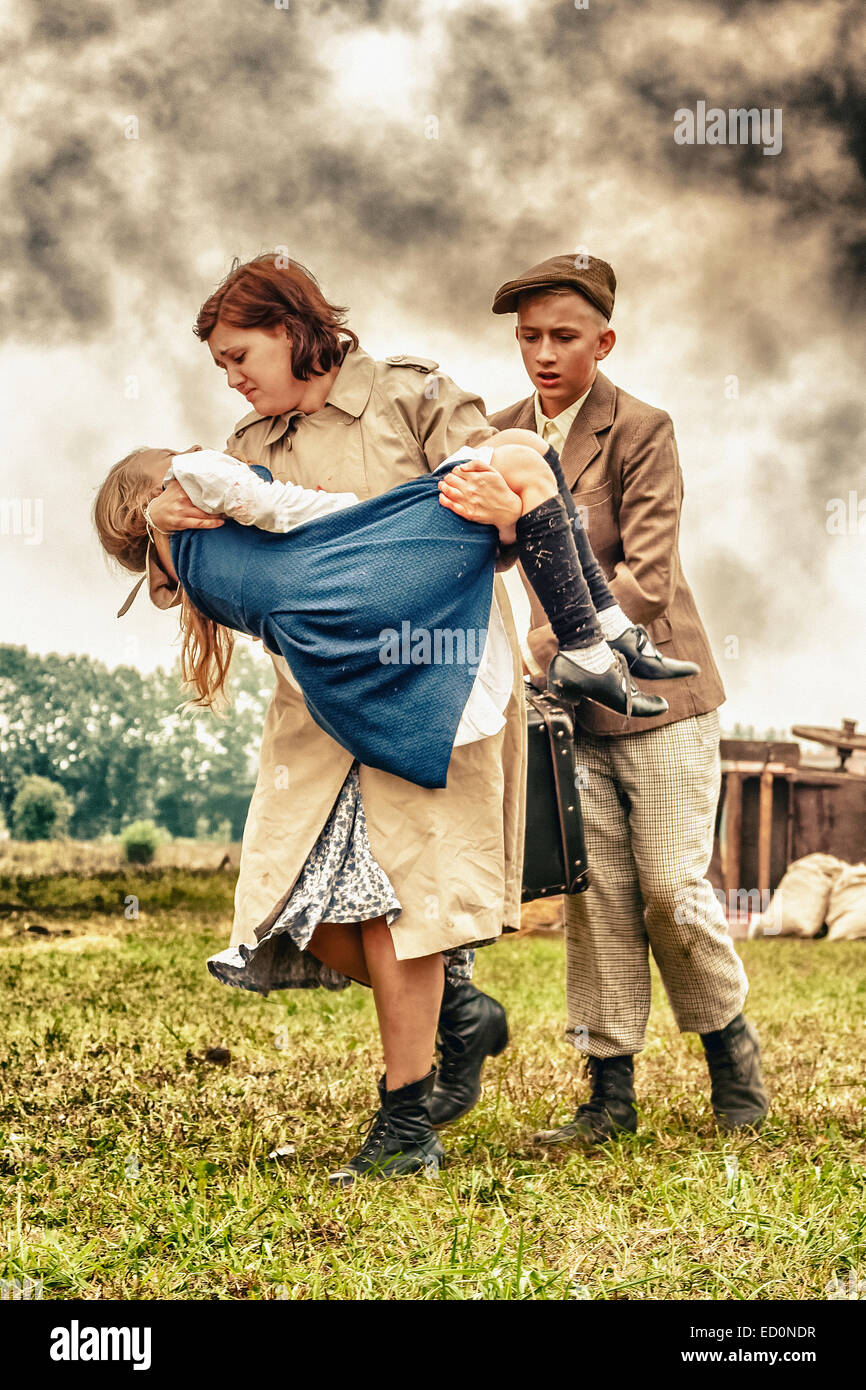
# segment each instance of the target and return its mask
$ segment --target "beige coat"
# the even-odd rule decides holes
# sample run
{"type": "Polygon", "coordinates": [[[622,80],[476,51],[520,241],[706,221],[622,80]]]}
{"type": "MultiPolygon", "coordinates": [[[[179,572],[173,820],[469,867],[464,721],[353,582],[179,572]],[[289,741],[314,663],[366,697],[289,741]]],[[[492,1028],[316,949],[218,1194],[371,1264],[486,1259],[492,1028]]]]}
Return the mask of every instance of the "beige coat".
{"type": "MultiPolygon", "coordinates": [[[[514,622],[504,583],[496,577],[495,590],[514,654],[514,690],[506,710],[506,727],[497,735],[453,750],[445,789],[425,789],[386,772],[361,766],[360,781],[371,849],[393,884],[403,910],[391,928],[398,958],[412,958],[499,935],[502,929],[519,927],[525,809],[526,747],[522,671],[514,622]]],[[[464,443],[480,444],[494,432],[485,418],[483,401],[436,371],[437,362],[403,355],[378,362],[360,348],[347,353],[324,407],[307,417],[296,411],[274,418],[251,412],[240,421],[225,447],[269,468],[276,479],[336,491],[352,491],[364,500],[435,467],[464,443]]],[[[231,945],[256,943],[255,930],[271,922],[287,897],[328,816],[353,758],[312,720],[282,658],[273,657],[277,686],[265,719],[258,777],[245,825],[231,945]]],[[[178,600],[154,554],[148,556],[150,598],[162,608],[178,600]]]]}

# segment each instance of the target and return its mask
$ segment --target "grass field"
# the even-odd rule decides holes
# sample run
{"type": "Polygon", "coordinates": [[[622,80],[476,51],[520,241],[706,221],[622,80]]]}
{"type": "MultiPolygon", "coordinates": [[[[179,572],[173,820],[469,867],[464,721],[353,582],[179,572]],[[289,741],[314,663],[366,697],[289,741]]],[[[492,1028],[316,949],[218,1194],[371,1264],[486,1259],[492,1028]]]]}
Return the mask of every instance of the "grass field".
{"type": "Polygon", "coordinates": [[[636,1063],[641,1119],[638,1135],[593,1153],[540,1154],[529,1143],[532,1130],[569,1115],[583,1090],[578,1058],[563,1037],[564,946],[555,936],[518,937],[481,952],[475,979],[509,1008],[513,1044],[485,1070],[485,1097],[473,1113],[445,1134],[450,1164],[440,1175],[332,1191],[323,1177],[357,1146],[357,1127],[373,1112],[379,1057],[370,992],[358,988],[259,997],[220,986],[206,973],[204,958],[227,941],[231,913],[179,908],[83,915],[80,906],[72,919],[46,918],[51,935],[33,936],[19,913],[0,940],[0,976],[8,1003],[0,1036],[0,1165],[3,1209],[0,1277],[41,1281],[45,1299],[822,1299],[831,1276],[866,1275],[863,1024],[866,1017],[866,944],[770,939],[738,943],[753,985],[748,1011],[762,1035],[773,1114],[759,1137],[725,1140],[714,1131],[699,1040],[678,1035],[658,980],[647,1048],[636,1063]],[[222,1066],[203,1059],[215,1046],[230,1050],[222,1066]]]}

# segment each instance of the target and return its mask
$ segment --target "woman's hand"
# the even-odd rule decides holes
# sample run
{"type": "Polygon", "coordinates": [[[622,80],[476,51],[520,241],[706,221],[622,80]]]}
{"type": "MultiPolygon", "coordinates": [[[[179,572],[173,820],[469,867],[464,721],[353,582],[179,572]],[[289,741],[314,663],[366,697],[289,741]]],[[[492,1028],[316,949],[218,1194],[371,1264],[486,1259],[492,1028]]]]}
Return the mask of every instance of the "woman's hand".
{"type": "Polygon", "coordinates": [[[224,522],[198,508],[189,498],[178,481],[172,478],[161,493],[150,502],[149,513],[154,525],[158,530],[169,533],[187,529],[204,529],[222,526],[224,522]]]}
{"type": "Polygon", "coordinates": [[[456,466],[439,481],[440,503],[470,521],[497,526],[502,544],[512,544],[515,538],[515,523],[522,510],[521,498],[508,486],[501,474],[491,465],[480,459],[471,459],[456,466]]]}

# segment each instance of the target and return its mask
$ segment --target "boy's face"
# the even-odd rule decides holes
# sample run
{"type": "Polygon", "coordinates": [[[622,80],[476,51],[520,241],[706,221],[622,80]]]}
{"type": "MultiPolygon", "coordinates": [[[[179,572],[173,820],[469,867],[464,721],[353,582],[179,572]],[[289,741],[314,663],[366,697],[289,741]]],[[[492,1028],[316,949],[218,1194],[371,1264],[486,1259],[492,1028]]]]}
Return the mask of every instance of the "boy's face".
{"type": "Polygon", "coordinates": [[[541,396],[548,418],[557,415],[585,393],[594,381],[598,362],[609,354],[616,337],[601,313],[580,292],[567,293],[521,295],[518,302],[518,320],[515,332],[526,370],[541,396]]]}

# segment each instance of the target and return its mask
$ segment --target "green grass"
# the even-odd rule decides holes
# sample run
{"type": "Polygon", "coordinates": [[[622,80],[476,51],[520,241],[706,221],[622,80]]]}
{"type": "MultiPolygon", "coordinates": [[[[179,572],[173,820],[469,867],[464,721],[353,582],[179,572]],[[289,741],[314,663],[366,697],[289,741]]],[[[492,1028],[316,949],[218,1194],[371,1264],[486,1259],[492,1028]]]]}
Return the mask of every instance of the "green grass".
{"type": "Polygon", "coordinates": [[[227,918],[174,910],[125,921],[122,913],[81,922],[64,938],[8,937],[0,948],[0,976],[8,1003],[0,1042],[0,1169],[3,1209],[0,1277],[41,1279],[44,1298],[295,1299],[821,1299],[830,1276],[866,1268],[863,1029],[866,1012],[866,958],[863,944],[769,940],[739,943],[753,986],[748,1009],[762,1034],[773,1115],[758,1137],[725,1140],[714,1131],[699,1040],[678,1035],[657,977],[648,1046],[636,1064],[642,1118],[637,1136],[594,1152],[537,1153],[528,1142],[534,1129],[569,1115],[587,1083],[579,1080],[579,1059],[563,1036],[564,948],[554,937],[506,941],[479,953],[476,981],[502,999],[510,1013],[513,1044],[485,1070],[485,1097],[473,1113],[444,1135],[451,1163],[439,1176],[360,1184],[351,1192],[328,1189],[324,1176],[356,1147],[356,1129],[374,1109],[379,1053],[369,991],[277,993],[265,999],[220,986],[205,972],[205,956],[227,944],[227,918]],[[231,1049],[227,1067],[194,1060],[215,1045],[231,1049]],[[280,1144],[295,1149],[282,1163],[267,1157],[280,1144]]]}
{"type": "Polygon", "coordinates": [[[140,866],[131,864],[114,870],[35,874],[0,874],[0,910],[14,922],[16,915],[31,919],[37,916],[108,914],[123,913],[128,905],[131,913],[181,908],[228,912],[232,911],[237,874],[233,869],[222,871],[206,868],[140,866]]]}

